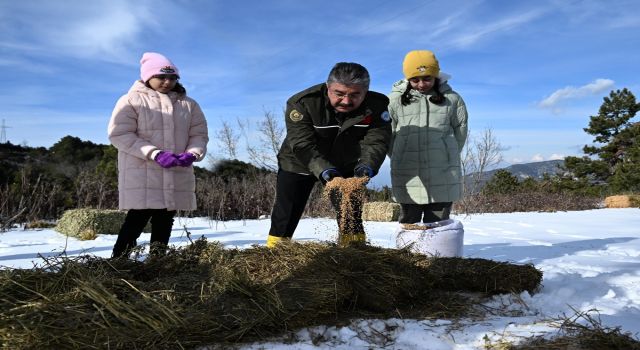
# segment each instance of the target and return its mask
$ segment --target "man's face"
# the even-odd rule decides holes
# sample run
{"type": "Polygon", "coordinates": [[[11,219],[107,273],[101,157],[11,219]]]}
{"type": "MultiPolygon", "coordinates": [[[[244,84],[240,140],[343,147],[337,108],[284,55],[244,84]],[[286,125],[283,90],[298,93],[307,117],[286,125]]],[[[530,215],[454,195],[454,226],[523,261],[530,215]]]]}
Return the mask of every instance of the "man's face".
{"type": "Polygon", "coordinates": [[[345,113],[350,112],[358,108],[363,101],[367,93],[367,89],[360,85],[344,85],[340,83],[332,83],[328,85],[328,97],[333,108],[338,112],[345,113]]]}

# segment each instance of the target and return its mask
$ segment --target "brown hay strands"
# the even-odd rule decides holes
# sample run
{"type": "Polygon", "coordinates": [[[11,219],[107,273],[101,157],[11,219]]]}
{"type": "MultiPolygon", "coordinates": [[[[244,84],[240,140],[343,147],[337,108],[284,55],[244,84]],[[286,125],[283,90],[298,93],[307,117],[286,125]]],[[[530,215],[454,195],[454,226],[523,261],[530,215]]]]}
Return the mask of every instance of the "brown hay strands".
{"type": "Polygon", "coordinates": [[[272,249],[258,246],[246,250],[224,249],[220,243],[209,243],[202,239],[185,248],[171,249],[163,256],[149,257],[143,262],[122,259],[108,260],[88,256],[76,258],[49,258],[47,267],[24,270],[0,270],[0,344],[6,349],[77,348],[97,349],[112,348],[153,348],[160,349],[193,348],[210,344],[223,344],[256,340],[312,325],[341,323],[352,317],[459,317],[475,313],[474,305],[480,300],[463,297],[458,291],[492,294],[501,291],[518,292],[532,288],[540,280],[524,281],[529,276],[542,276],[531,265],[513,265],[476,259],[464,264],[460,258],[429,258],[406,251],[361,245],[342,248],[333,244],[284,242],[272,249]],[[474,275],[474,283],[462,284],[457,281],[474,275]],[[512,278],[495,278],[495,274],[512,273],[512,278]]]}
{"type": "Polygon", "coordinates": [[[558,328],[558,334],[550,338],[547,336],[536,336],[528,338],[523,341],[516,344],[506,340],[500,340],[498,345],[488,344],[484,347],[490,349],[513,350],[572,350],[576,349],[585,350],[640,350],[640,341],[630,333],[626,332],[622,332],[620,327],[607,327],[602,324],[597,310],[593,309],[586,311],[578,311],[574,309],[575,314],[569,317],[565,316],[556,320],[552,324],[558,328]]]}
{"type": "Polygon", "coordinates": [[[333,179],[326,184],[324,194],[330,199],[334,198],[332,202],[339,202],[339,209],[338,222],[339,234],[364,234],[364,232],[358,232],[361,228],[362,218],[354,215],[361,215],[363,205],[366,195],[366,184],[370,179],[367,177],[360,177],[344,178],[338,177],[333,179]],[[359,221],[360,225],[354,224],[359,221]]]}
{"type": "Polygon", "coordinates": [[[426,267],[427,273],[434,282],[434,288],[451,291],[466,291],[477,292],[489,295],[526,291],[533,293],[539,288],[542,280],[542,272],[538,270],[531,264],[519,265],[483,259],[468,259],[444,257],[427,259],[419,263],[426,267]]]}

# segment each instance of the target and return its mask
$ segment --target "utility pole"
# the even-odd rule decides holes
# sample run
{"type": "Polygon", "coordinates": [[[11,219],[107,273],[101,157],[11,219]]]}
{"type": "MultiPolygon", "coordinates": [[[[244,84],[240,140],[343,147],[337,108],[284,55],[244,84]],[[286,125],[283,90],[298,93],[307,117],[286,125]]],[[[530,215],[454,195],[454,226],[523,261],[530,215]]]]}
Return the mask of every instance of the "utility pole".
{"type": "Polygon", "coordinates": [[[5,123],[5,119],[2,119],[2,123],[0,127],[0,143],[5,143],[7,142],[6,131],[7,128],[10,128],[10,126],[6,126],[5,123]]]}

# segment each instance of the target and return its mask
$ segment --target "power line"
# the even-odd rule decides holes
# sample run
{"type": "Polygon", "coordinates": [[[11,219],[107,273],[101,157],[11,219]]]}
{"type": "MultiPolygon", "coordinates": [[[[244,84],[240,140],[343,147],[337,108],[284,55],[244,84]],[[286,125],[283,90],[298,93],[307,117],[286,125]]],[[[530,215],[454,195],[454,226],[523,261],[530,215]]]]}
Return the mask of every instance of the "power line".
{"type": "Polygon", "coordinates": [[[11,128],[11,127],[6,125],[5,123],[5,119],[2,119],[2,123],[0,126],[0,143],[5,143],[7,142],[6,131],[7,128],[11,128]]]}

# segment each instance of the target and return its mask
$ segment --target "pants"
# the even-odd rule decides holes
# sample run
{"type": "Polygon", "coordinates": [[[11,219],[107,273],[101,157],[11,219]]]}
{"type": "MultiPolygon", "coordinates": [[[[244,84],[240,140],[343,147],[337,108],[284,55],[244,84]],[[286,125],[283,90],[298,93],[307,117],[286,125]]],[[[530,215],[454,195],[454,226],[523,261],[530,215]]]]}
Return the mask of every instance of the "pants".
{"type": "Polygon", "coordinates": [[[176,211],[169,211],[165,209],[130,209],[127,214],[124,222],[119,232],[117,240],[114,246],[112,256],[115,257],[128,256],[132,248],[137,245],[137,241],[147,223],[151,219],[152,230],[150,244],[159,243],[165,246],[168,244],[176,211]]]}
{"type": "MultiPolygon", "coordinates": [[[[275,202],[271,217],[271,224],[269,235],[279,237],[288,238],[292,237],[306,206],[309,197],[317,180],[313,175],[305,175],[279,170],[277,177],[275,202]]],[[[364,229],[361,217],[361,207],[358,212],[354,212],[352,216],[352,220],[344,225],[349,228],[349,232],[339,232],[342,234],[364,234],[364,229]]],[[[340,223],[341,219],[340,205],[342,198],[341,194],[332,193],[329,197],[332,205],[336,211],[338,223],[340,223]]]]}
{"type": "Polygon", "coordinates": [[[436,202],[438,203],[420,204],[407,204],[401,203],[401,213],[399,221],[401,223],[411,224],[420,222],[427,223],[435,222],[449,219],[452,206],[452,202],[436,202]]]}
{"type": "Polygon", "coordinates": [[[279,237],[291,238],[304,211],[305,207],[314,185],[317,180],[313,175],[305,175],[279,170],[277,175],[276,192],[276,197],[271,216],[271,225],[269,235],[279,237]]]}

